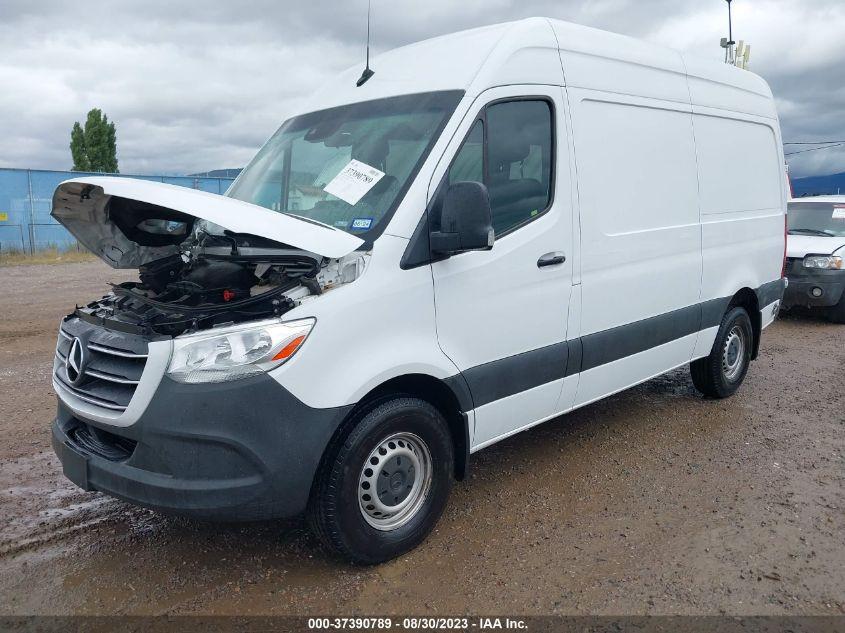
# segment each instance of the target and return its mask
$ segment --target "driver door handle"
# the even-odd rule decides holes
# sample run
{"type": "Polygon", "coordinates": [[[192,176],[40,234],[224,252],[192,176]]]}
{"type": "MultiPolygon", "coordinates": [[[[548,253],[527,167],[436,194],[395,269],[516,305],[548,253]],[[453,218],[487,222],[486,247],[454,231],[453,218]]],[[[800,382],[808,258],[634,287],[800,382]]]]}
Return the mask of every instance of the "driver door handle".
{"type": "Polygon", "coordinates": [[[542,255],[538,260],[536,265],[540,268],[558,265],[565,263],[567,257],[561,252],[552,252],[542,255]]]}

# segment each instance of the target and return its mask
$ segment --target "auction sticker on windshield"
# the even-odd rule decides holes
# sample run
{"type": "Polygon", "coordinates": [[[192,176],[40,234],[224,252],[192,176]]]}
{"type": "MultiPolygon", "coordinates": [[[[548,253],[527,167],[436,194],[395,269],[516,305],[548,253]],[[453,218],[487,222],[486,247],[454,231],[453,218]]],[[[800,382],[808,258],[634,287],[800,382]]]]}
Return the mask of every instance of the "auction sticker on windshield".
{"type": "Polygon", "coordinates": [[[833,210],[832,219],[845,220],[845,206],[835,206],[833,210]]]}
{"type": "Polygon", "coordinates": [[[360,200],[385,174],[381,171],[360,161],[353,159],[324,187],[324,191],[352,205],[357,204],[360,200]]]}

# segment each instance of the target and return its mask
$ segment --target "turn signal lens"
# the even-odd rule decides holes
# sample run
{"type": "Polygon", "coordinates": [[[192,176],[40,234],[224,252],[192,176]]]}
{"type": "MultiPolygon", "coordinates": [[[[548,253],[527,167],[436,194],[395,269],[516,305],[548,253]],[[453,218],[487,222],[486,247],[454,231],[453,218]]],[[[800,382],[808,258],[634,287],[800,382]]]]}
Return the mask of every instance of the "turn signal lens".
{"type": "Polygon", "coordinates": [[[293,355],[304,341],[306,337],[305,335],[300,335],[288,343],[273,357],[272,361],[279,361],[286,360],[293,355]]]}

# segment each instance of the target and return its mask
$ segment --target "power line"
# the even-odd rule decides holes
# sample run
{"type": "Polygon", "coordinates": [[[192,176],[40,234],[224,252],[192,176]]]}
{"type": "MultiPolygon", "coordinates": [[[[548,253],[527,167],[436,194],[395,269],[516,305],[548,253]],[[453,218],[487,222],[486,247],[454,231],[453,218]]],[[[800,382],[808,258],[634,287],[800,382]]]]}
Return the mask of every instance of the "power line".
{"type": "Polygon", "coordinates": [[[839,142],[835,144],[827,145],[822,147],[818,147],[787,153],[786,152],[785,156],[790,156],[820,150],[829,149],[845,145],[845,142],[839,142]]]}
{"type": "Polygon", "coordinates": [[[845,143],[845,141],[834,140],[832,141],[806,142],[784,142],[783,145],[821,145],[834,144],[845,143]]]}

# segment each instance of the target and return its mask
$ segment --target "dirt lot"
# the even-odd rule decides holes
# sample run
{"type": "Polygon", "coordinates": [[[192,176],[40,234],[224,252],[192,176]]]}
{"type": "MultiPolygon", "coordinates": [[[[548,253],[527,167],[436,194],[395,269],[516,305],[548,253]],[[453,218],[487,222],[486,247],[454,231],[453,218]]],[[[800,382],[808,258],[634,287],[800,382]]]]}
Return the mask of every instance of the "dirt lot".
{"type": "Polygon", "coordinates": [[[805,317],[787,317],[765,332],[761,354],[739,394],[726,401],[704,401],[694,392],[686,370],[675,372],[517,436],[474,456],[471,479],[456,487],[444,517],[426,543],[405,557],[376,568],[353,568],[323,553],[299,521],[224,526],[169,518],[92,493],[81,492],[64,479],[49,446],[48,426],[55,407],[49,374],[59,318],[72,307],[104,292],[104,283],[123,277],[99,263],[1,267],[0,365],[0,614],[173,614],[177,613],[252,614],[468,614],[845,614],[845,373],[845,327],[805,317]]]}

